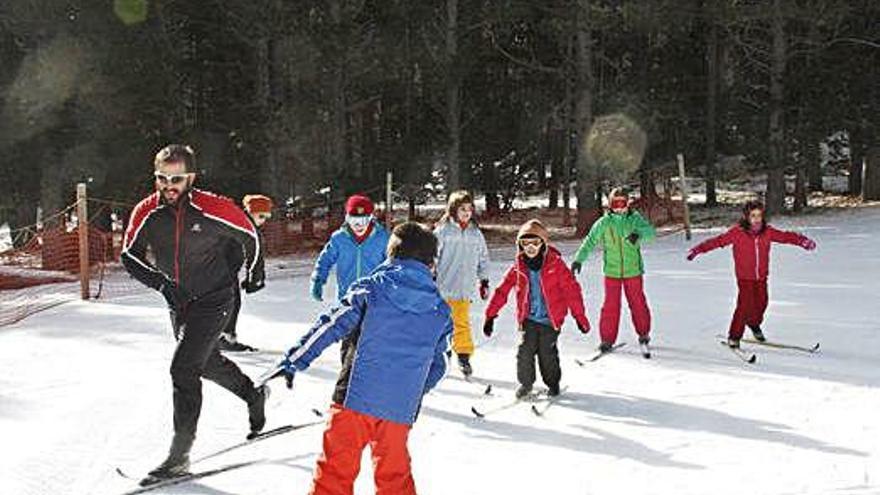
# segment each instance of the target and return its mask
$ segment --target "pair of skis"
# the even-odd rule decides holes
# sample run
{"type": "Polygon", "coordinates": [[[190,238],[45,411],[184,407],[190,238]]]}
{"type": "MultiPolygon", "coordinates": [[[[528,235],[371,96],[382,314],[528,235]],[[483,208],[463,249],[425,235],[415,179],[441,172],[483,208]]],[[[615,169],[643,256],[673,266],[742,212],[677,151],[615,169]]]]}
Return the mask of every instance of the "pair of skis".
{"type": "MultiPolygon", "coordinates": [[[[156,478],[149,476],[139,480],[139,488],[123,493],[123,495],[134,495],[148,492],[162,488],[200,479],[255,464],[261,461],[249,461],[226,465],[212,469],[188,473],[171,478],[156,478]]],[[[198,458],[190,463],[194,465],[269,438],[295,431],[304,429],[324,423],[323,414],[316,409],[312,409],[312,413],[323,419],[297,424],[290,424],[281,426],[255,434],[248,434],[247,439],[198,458]]],[[[115,471],[124,478],[137,481],[135,477],[129,475],[118,466],[115,471]]]]}
{"type": "Polygon", "coordinates": [[[521,404],[528,403],[531,405],[530,410],[537,416],[542,416],[567,389],[569,387],[563,387],[558,395],[550,396],[547,390],[543,390],[538,392],[533,392],[523,397],[515,398],[486,409],[482,409],[475,406],[470,407],[473,415],[480,419],[484,419],[488,416],[493,415],[505,410],[511,409],[521,404]]]}
{"type": "MultiPolygon", "coordinates": [[[[743,338],[741,342],[772,348],[792,350],[813,354],[819,351],[820,345],[818,342],[811,346],[805,346],[769,341],[760,341],[755,339],[743,338]]],[[[726,340],[720,340],[721,344],[728,348],[738,357],[746,363],[753,364],[757,362],[757,354],[738,348],[730,347],[726,340]]]]}
{"type": "MultiPolygon", "coordinates": [[[[623,342],[615,344],[607,351],[597,350],[583,359],[575,358],[575,362],[578,366],[585,367],[589,362],[594,362],[607,355],[626,345],[627,344],[623,342]]],[[[644,357],[650,358],[650,351],[648,350],[648,354],[646,355],[644,349],[642,352],[644,357]]]]}

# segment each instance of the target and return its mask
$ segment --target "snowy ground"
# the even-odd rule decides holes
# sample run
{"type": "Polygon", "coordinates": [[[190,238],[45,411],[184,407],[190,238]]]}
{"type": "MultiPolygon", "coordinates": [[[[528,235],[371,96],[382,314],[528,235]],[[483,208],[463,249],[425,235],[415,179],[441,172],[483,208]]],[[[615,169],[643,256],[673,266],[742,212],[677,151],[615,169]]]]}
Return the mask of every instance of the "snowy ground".
{"type": "MultiPolygon", "coordinates": [[[[765,329],[771,338],[806,344],[822,341],[822,352],[816,355],[759,348],[757,365],[746,365],[719,344],[716,336],[726,330],[734,296],[730,251],[716,252],[689,263],[683,259],[688,243],[680,236],[664,238],[646,248],[647,292],[655,317],[655,358],[647,362],[637,354],[630,323],[622,322],[621,338],[630,344],[619,352],[581,369],[573,361],[596,347],[596,331],[584,339],[569,320],[560,341],[566,395],[540,419],[522,405],[479,421],[468,410],[476,404],[488,407],[509,399],[515,386],[513,308],[505,308],[492,340],[477,337],[476,375],[495,384],[495,397],[481,398],[481,389],[451,373],[427,399],[410,441],[417,484],[422,494],[554,493],[559,494],[880,494],[880,335],[877,320],[880,289],[879,208],[863,208],[780,223],[817,238],[819,249],[813,254],[788,246],[774,249],[771,283],[771,304],[765,329]]],[[[139,475],[163,459],[171,433],[170,379],[167,369],[174,344],[159,296],[145,293],[109,303],[67,303],[0,330],[0,494],[119,494],[134,485],[113,472],[116,466],[139,475]]],[[[228,494],[306,494],[320,444],[321,427],[314,427],[264,441],[203,463],[202,469],[251,459],[261,462],[211,478],[155,493],[228,494]]],[[[269,350],[284,350],[303,332],[322,305],[307,300],[307,262],[297,259],[283,270],[276,269],[266,290],[246,299],[239,332],[241,340],[269,350]]],[[[337,369],[338,353],[333,347],[308,372],[300,374],[293,393],[276,385],[268,410],[270,425],[313,420],[310,408],[326,409],[337,369]]],[[[194,458],[240,440],[246,431],[244,404],[213,384],[208,383],[194,458]]],[[[590,319],[595,325],[601,300],[598,256],[594,255],[586,270],[585,290],[590,319]]],[[[254,377],[279,356],[266,351],[236,359],[254,377]]],[[[495,249],[491,277],[497,281],[513,250],[495,249]]],[[[372,493],[370,460],[366,456],[356,493],[372,493]]],[[[478,326],[483,303],[475,306],[472,321],[478,326]]],[[[576,247],[573,242],[560,246],[568,257],[576,247]]]]}

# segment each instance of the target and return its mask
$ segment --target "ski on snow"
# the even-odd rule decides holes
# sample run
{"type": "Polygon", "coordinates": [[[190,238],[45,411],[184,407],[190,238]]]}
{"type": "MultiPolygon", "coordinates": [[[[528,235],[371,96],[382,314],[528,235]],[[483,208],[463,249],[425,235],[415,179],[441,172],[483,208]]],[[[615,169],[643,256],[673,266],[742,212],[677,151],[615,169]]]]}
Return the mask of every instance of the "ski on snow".
{"type": "Polygon", "coordinates": [[[602,352],[598,350],[588,356],[583,360],[575,358],[575,363],[582,367],[586,365],[587,363],[596,361],[602,357],[624,346],[626,344],[622,342],[612,346],[611,350],[602,352]]]}
{"type": "Polygon", "coordinates": [[[563,393],[569,388],[566,386],[561,389],[559,394],[555,396],[548,396],[546,400],[539,404],[533,403],[531,407],[532,412],[537,416],[542,416],[553,404],[557,402],[558,399],[562,397],[563,393]]]}
{"type": "MultiPolygon", "coordinates": [[[[249,434],[245,440],[200,457],[192,461],[190,465],[194,465],[263,440],[287,433],[311,427],[324,423],[324,419],[304,423],[284,425],[255,434],[249,434]]],[[[168,479],[145,477],[139,481],[141,488],[125,494],[143,493],[153,489],[174,485],[195,479],[198,479],[253,464],[252,462],[238,463],[209,470],[190,473],[168,479]]],[[[121,477],[137,481],[134,477],[130,476],[117,466],[116,471],[121,477]]],[[[311,409],[312,413],[323,418],[323,414],[316,409],[311,409]]]]}
{"type": "Polygon", "coordinates": [[[546,390],[543,390],[539,392],[533,392],[521,398],[516,398],[496,405],[487,409],[478,409],[477,406],[471,406],[471,412],[478,418],[484,418],[489,415],[515,407],[522,403],[531,403],[533,404],[551,399],[546,390]]]}
{"type": "Polygon", "coordinates": [[[482,390],[482,395],[487,396],[491,396],[493,389],[493,385],[488,382],[472,376],[467,376],[462,379],[467,383],[472,384],[481,388],[482,390]]]}
{"type": "MultiPolygon", "coordinates": [[[[149,477],[140,481],[141,486],[139,488],[125,492],[121,495],[132,495],[144,493],[166,487],[172,486],[191,481],[204,478],[255,464],[262,461],[248,461],[228,465],[208,470],[190,473],[170,478],[157,479],[153,482],[148,482],[149,477]]],[[[128,479],[135,480],[120,469],[116,468],[117,473],[128,479]]]]}
{"type": "Polygon", "coordinates": [[[817,353],[820,347],[820,343],[816,342],[813,346],[808,347],[799,345],[770,341],[760,341],[752,339],[742,338],[741,342],[775,348],[784,349],[796,350],[809,353],[817,353]]]}
{"type": "Polygon", "coordinates": [[[735,355],[745,362],[752,364],[756,363],[757,358],[756,354],[747,352],[739,348],[730,347],[725,339],[719,342],[725,347],[732,351],[735,355]]]}

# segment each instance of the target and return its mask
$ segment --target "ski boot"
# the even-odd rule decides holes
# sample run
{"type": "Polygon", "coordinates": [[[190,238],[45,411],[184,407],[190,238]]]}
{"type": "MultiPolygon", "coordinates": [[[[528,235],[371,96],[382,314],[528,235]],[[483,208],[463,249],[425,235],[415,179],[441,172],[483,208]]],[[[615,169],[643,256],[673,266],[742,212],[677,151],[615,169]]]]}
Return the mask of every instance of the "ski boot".
{"type": "Polygon", "coordinates": [[[458,365],[461,372],[464,376],[466,378],[470,377],[473,373],[472,367],[470,363],[468,354],[458,354],[458,365]]]}
{"type": "Polygon", "coordinates": [[[766,338],[763,333],[761,327],[758,325],[750,325],[749,327],[755,339],[756,340],[760,342],[765,342],[766,338]]]}
{"type": "Polygon", "coordinates": [[[650,337],[646,335],[644,336],[639,336],[639,340],[638,338],[641,353],[644,358],[650,359],[651,353],[649,345],[650,341],[650,337]]]}
{"type": "Polygon", "coordinates": [[[555,397],[559,395],[560,393],[560,387],[559,383],[555,383],[557,384],[549,385],[548,387],[548,391],[547,393],[549,397],[555,397]]]}
{"type": "Polygon", "coordinates": [[[139,484],[142,486],[148,486],[166,480],[182,476],[189,474],[190,461],[189,458],[189,451],[194,440],[194,436],[181,434],[175,434],[170,448],[168,457],[157,467],[148,473],[148,476],[141,480],[139,484]]]}
{"type": "Polygon", "coordinates": [[[517,399],[523,399],[527,397],[531,393],[532,389],[532,385],[520,385],[514,394],[517,399]]]}
{"type": "Polygon", "coordinates": [[[252,399],[248,404],[250,433],[247,435],[247,439],[252,439],[258,436],[265,426],[266,421],[265,412],[265,404],[271,391],[267,385],[263,385],[254,389],[254,395],[252,399]]]}
{"type": "Polygon", "coordinates": [[[218,343],[218,350],[225,352],[254,352],[259,350],[251,346],[238,342],[234,336],[229,336],[225,334],[221,334],[218,343]]]}
{"type": "Polygon", "coordinates": [[[599,346],[598,349],[603,354],[611,351],[613,347],[613,343],[602,341],[599,346]]]}
{"type": "Polygon", "coordinates": [[[732,349],[740,349],[740,339],[729,337],[727,340],[727,345],[732,349]]]}

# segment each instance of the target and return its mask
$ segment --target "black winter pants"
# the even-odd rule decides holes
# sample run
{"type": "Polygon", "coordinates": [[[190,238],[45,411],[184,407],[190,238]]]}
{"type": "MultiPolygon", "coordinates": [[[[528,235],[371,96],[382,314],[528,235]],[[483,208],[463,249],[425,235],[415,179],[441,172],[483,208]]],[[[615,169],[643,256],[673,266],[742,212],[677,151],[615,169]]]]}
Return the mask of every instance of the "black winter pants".
{"type": "Polygon", "coordinates": [[[256,396],[253,382],[233,362],[221,355],[217,347],[219,332],[225,327],[234,306],[234,295],[232,287],[196,300],[179,312],[172,311],[171,317],[175,335],[178,342],[170,368],[173,386],[174,434],[186,437],[194,437],[200,413],[202,400],[201,378],[207,378],[233,393],[249,404],[256,396]]]}
{"type": "Polygon", "coordinates": [[[229,341],[234,342],[237,340],[237,336],[236,332],[237,322],[242,303],[240,288],[236,284],[234,291],[233,303],[228,320],[221,332],[229,337],[229,341]]]}
{"type": "Polygon", "coordinates": [[[520,328],[520,341],[517,354],[517,378],[521,385],[530,386],[534,384],[536,378],[535,363],[535,356],[537,356],[543,382],[549,387],[558,386],[561,378],[561,371],[557,346],[558,332],[550,326],[525,319],[520,328]]]}

